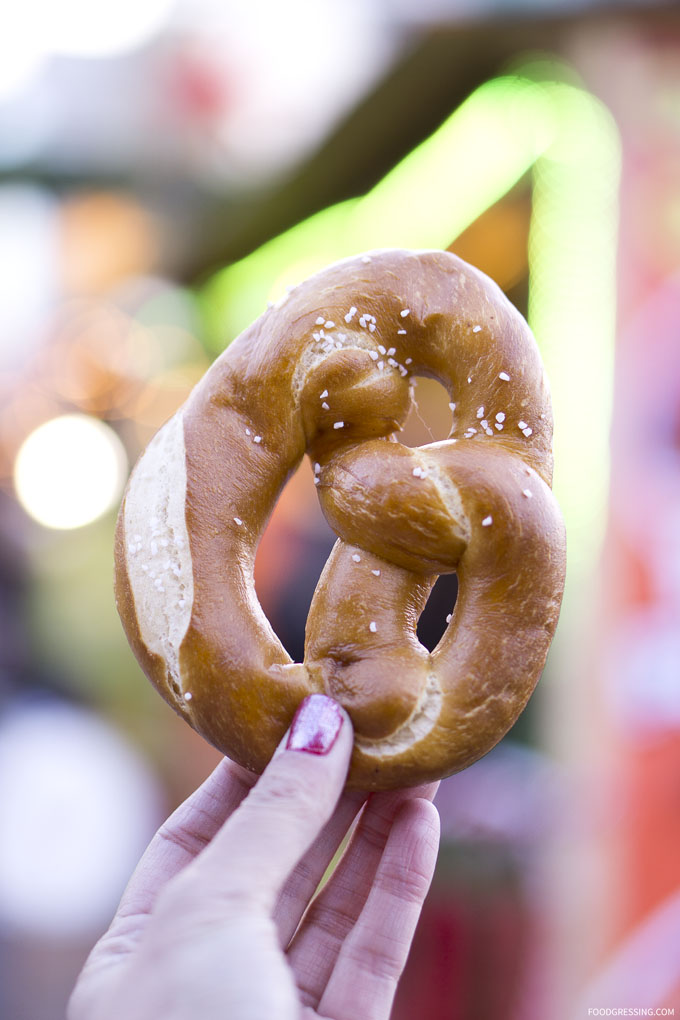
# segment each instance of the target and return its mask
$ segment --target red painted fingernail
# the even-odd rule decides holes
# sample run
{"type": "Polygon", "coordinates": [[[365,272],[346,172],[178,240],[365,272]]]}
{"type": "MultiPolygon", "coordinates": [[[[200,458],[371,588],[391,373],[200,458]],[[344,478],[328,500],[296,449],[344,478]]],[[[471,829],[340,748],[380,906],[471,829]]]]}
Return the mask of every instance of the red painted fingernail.
{"type": "Polygon", "coordinates": [[[334,745],[344,721],[343,715],[338,704],[329,697],[317,693],[305,698],[298,708],[290,729],[285,749],[302,751],[319,755],[327,754],[334,745]]]}

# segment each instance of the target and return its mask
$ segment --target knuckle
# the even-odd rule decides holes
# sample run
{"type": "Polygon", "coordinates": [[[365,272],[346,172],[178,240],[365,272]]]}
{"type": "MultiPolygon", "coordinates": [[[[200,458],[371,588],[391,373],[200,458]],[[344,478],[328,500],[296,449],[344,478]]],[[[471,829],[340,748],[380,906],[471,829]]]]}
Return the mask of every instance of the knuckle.
{"type": "Polygon", "coordinates": [[[413,865],[409,867],[400,867],[396,860],[393,864],[386,866],[380,878],[380,885],[383,891],[403,902],[417,904],[422,903],[428,891],[431,877],[429,872],[413,865]]]}
{"type": "Polygon", "coordinates": [[[158,831],[159,840],[172,846],[192,857],[202,850],[209,842],[208,838],[198,831],[195,826],[189,824],[181,818],[174,821],[169,820],[162,825],[158,831]]]}
{"type": "Polygon", "coordinates": [[[265,782],[260,784],[257,797],[260,806],[276,812],[283,812],[299,817],[319,816],[323,811],[326,799],[324,795],[325,787],[323,783],[315,783],[308,777],[303,780],[296,770],[283,767],[268,775],[265,782]]]}
{"type": "Polygon", "coordinates": [[[339,904],[334,905],[326,904],[321,907],[311,906],[310,911],[310,920],[331,939],[334,945],[340,945],[351,931],[356,922],[356,918],[352,910],[339,904]]]}
{"type": "Polygon", "coordinates": [[[360,946],[350,948],[348,955],[353,961],[358,971],[369,975],[372,980],[378,979],[392,985],[398,981],[403,971],[409,947],[408,940],[393,934],[382,932],[374,932],[371,941],[363,941],[360,946]]]}
{"type": "Polygon", "coordinates": [[[378,876],[378,882],[384,892],[403,902],[417,905],[422,904],[429,889],[436,858],[436,845],[433,841],[433,831],[429,828],[424,831],[418,846],[412,847],[406,852],[386,852],[378,876]]]}

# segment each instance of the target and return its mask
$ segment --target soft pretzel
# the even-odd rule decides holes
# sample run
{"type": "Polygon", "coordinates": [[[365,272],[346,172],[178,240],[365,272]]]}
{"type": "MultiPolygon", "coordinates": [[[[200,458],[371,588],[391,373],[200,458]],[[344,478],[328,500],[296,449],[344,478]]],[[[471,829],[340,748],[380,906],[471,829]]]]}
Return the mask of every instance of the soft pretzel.
{"type": "Polygon", "coordinates": [[[144,671],[165,698],[194,728],[224,753],[255,772],[263,770],[304,696],[324,690],[344,705],[354,722],[355,744],[348,784],[374,790],[419,784],[464,769],[492,748],[519,716],[540,675],[558,618],[565,571],[565,530],[550,488],[552,470],[550,398],[537,348],[527,324],[491,280],[447,251],[386,250],[339,262],[294,288],[234,341],[145,450],[133,472],[120,513],[116,541],[116,590],[118,607],[131,645],[144,671]],[[256,548],[278,496],[305,453],[311,458],[322,509],[339,538],[321,575],[307,620],[305,662],[292,663],[259,605],[252,580],[256,548]],[[453,422],[449,439],[411,450],[395,439],[412,403],[411,374],[435,377],[449,392],[453,422]],[[460,590],[447,630],[432,654],[416,638],[416,623],[438,574],[456,571],[460,590]]]}

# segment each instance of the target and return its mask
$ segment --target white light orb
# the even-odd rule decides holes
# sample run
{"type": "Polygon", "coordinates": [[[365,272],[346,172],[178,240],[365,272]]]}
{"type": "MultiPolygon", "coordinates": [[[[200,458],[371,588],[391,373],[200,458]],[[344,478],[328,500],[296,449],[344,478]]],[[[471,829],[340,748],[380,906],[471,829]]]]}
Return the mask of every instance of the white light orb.
{"type": "Polygon", "coordinates": [[[89,58],[103,58],[117,56],[138,48],[149,42],[162,31],[169,20],[175,5],[175,0],[118,0],[114,3],[94,4],[87,0],[62,0],[58,3],[43,5],[41,27],[47,49],[67,56],[89,58]]]}
{"type": "Polygon", "coordinates": [[[119,438],[109,426],[94,418],[81,414],[69,414],[48,421],[33,431],[20,447],[15,461],[14,482],[18,499],[28,514],[45,527],[56,529],[74,529],[95,521],[112,508],[120,498],[128,470],[127,456],[119,438]]]}
{"type": "Polygon", "coordinates": [[[33,699],[9,705],[0,720],[0,933],[24,932],[40,937],[78,937],[101,929],[107,924],[133,868],[162,817],[163,794],[146,763],[107,721],[82,708],[50,699],[33,699]]]}

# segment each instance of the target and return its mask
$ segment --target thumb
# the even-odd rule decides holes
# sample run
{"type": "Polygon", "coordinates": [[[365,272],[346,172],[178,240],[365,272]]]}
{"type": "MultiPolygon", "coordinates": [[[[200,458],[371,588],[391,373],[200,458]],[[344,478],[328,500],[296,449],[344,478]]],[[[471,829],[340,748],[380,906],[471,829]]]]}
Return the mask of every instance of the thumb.
{"type": "Polygon", "coordinates": [[[223,908],[231,904],[237,911],[255,906],[270,912],[280,890],[293,869],[314,841],[334,811],[346,779],[353,743],[352,725],[347,714],[338,703],[324,695],[316,694],[306,698],[299,707],[290,728],[263,774],[245,799],[191,866],[196,889],[212,898],[218,897],[223,908]]]}

